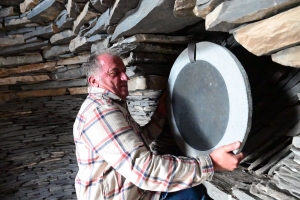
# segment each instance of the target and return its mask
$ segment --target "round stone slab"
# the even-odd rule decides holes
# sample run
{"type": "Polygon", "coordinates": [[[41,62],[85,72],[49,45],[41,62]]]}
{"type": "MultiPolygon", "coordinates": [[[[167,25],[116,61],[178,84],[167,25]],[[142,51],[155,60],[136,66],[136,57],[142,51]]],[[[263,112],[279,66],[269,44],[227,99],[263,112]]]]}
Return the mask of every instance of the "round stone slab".
{"type": "Polygon", "coordinates": [[[207,155],[220,146],[226,145],[236,141],[242,142],[242,147],[234,153],[240,152],[244,144],[251,126],[252,106],[252,101],[248,79],[243,67],[234,55],[230,51],[223,47],[209,42],[201,42],[196,44],[196,61],[192,63],[190,62],[187,48],[182,52],[176,60],[171,71],[168,82],[168,114],[172,132],[175,139],[184,154],[188,156],[207,155]]]}

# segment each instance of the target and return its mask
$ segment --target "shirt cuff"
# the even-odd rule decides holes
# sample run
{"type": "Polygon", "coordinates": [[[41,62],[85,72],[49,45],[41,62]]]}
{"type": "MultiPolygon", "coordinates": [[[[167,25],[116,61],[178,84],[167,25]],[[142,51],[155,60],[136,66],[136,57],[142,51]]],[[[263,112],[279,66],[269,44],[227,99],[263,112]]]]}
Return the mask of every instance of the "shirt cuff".
{"type": "Polygon", "coordinates": [[[200,161],[201,173],[204,179],[208,181],[210,181],[213,177],[214,173],[214,169],[212,161],[209,155],[205,155],[205,156],[198,157],[198,158],[200,161]]]}

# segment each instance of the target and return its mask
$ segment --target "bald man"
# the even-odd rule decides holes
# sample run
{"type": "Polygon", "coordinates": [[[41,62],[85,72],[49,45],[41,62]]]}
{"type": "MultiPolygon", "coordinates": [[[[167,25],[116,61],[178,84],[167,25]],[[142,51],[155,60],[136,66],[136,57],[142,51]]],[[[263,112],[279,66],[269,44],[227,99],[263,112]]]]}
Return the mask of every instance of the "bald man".
{"type": "Polygon", "coordinates": [[[163,96],[160,100],[156,111],[153,115],[150,122],[145,127],[140,127],[131,117],[126,104],[126,98],[128,94],[128,88],[127,83],[129,79],[126,73],[126,68],[119,57],[108,53],[91,56],[87,64],[87,79],[89,86],[89,93],[76,118],[73,129],[74,139],[76,147],[76,153],[79,169],[75,182],[75,186],[78,199],[116,199],[120,200],[159,199],[206,199],[205,195],[197,185],[212,178],[214,170],[232,170],[236,168],[243,157],[242,153],[235,155],[230,152],[239,148],[241,143],[237,142],[217,149],[209,155],[196,157],[177,157],[170,155],[157,155],[150,151],[149,144],[161,133],[166,117],[166,108],[163,96]]]}

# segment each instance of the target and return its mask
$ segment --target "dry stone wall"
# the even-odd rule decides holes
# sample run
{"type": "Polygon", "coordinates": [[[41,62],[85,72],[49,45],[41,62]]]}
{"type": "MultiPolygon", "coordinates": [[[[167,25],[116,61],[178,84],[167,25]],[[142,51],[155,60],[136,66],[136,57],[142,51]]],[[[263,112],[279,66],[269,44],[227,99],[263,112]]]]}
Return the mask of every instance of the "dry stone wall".
{"type": "MultiPolygon", "coordinates": [[[[75,199],[74,180],[77,168],[72,132],[73,121],[87,92],[86,78],[84,64],[91,53],[97,53],[108,50],[121,56],[127,68],[127,73],[130,78],[129,85],[128,109],[139,124],[143,125],[148,122],[156,107],[161,91],[166,88],[168,75],[176,58],[189,42],[209,41],[225,46],[234,52],[242,63],[251,66],[245,70],[249,75],[254,103],[253,124],[245,149],[246,156],[241,167],[233,173],[216,173],[213,180],[205,183],[210,196],[216,199],[300,199],[299,189],[300,161],[299,135],[300,131],[299,88],[300,72],[296,67],[300,66],[299,54],[300,32],[299,28],[300,0],[266,0],[254,2],[250,0],[152,0],[13,0],[0,0],[0,101],[1,123],[0,138],[2,138],[0,148],[1,167],[0,180],[0,199],[75,199]],[[266,58],[273,62],[265,62],[266,58]]],[[[167,125],[161,138],[153,143],[151,147],[154,152],[180,154],[167,125]]]]}

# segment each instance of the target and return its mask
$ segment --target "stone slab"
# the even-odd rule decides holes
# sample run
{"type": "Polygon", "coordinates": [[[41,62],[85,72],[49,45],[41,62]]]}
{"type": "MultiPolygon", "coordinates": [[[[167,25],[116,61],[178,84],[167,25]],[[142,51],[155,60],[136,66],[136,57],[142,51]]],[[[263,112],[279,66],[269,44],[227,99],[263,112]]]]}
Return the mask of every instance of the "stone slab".
{"type": "Polygon", "coordinates": [[[0,57],[0,66],[1,68],[6,67],[4,68],[12,67],[20,65],[24,65],[28,64],[35,63],[43,62],[43,58],[40,53],[28,53],[28,54],[21,56],[16,56],[0,57]]]}
{"type": "Polygon", "coordinates": [[[234,36],[237,42],[238,42],[249,51],[258,56],[271,54],[277,51],[279,51],[285,48],[296,45],[300,43],[300,26],[298,21],[296,20],[299,15],[300,11],[300,6],[297,7],[276,15],[267,19],[244,26],[234,31],[234,36]],[[261,45],[255,45],[259,43],[261,45]]]}
{"type": "Polygon", "coordinates": [[[79,87],[75,88],[68,88],[68,92],[69,91],[71,95],[84,94],[88,94],[88,87],[79,87]]]}
{"type": "Polygon", "coordinates": [[[194,14],[199,17],[204,18],[220,4],[225,0],[197,0],[196,3],[196,4],[193,10],[194,14]]]}
{"type": "Polygon", "coordinates": [[[176,0],[175,3],[173,12],[175,16],[179,18],[182,17],[193,17],[196,15],[193,12],[193,10],[196,4],[196,0],[176,0]]]}
{"type": "Polygon", "coordinates": [[[104,13],[108,8],[108,7],[102,4],[101,1],[102,0],[90,0],[92,6],[101,13],[104,13]]]}
{"type": "Polygon", "coordinates": [[[127,12],[137,7],[139,0],[116,0],[113,5],[109,12],[110,13],[107,24],[108,25],[118,24],[123,18],[127,12]]]}
{"type": "Polygon", "coordinates": [[[292,143],[295,147],[300,149],[300,136],[296,136],[294,137],[293,138],[293,142],[292,143]]]}
{"type": "Polygon", "coordinates": [[[200,21],[201,19],[196,17],[194,18],[176,18],[173,14],[173,9],[175,0],[157,0],[151,1],[145,0],[141,0],[138,6],[133,10],[127,13],[120,23],[118,25],[112,37],[112,41],[123,36],[130,36],[139,33],[168,33],[176,31],[200,21]],[[170,23],[173,26],[169,26],[170,23]],[[153,27],[150,30],[149,27],[153,27]]]}
{"type": "Polygon", "coordinates": [[[65,8],[65,6],[61,3],[59,1],[53,0],[44,0],[36,6],[29,12],[27,16],[30,21],[44,24],[42,23],[52,22],[65,8]]]}
{"type": "MultiPolygon", "coordinates": [[[[47,63],[32,64],[21,66],[20,66],[16,68],[3,68],[1,65],[0,72],[0,77],[5,77],[16,74],[24,74],[32,72],[50,72],[55,70],[56,62],[45,62],[47,63]]],[[[37,56],[37,61],[34,61],[37,62],[43,62],[42,56],[38,53],[37,56]]],[[[28,63],[33,63],[35,62],[29,60],[28,63]]],[[[17,60],[16,57],[12,57],[13,60],[17,60]]],[[[24,55],[23,57],[22,55],[20,60],[24,59],[24,55]]],[[[17,63],[13,65],[22,65],[18,63],[17,63]]],[[[0,60],[2,59],[0,56],[0,60]]]]}
{"type": "Polygon", "coordinates": [[[128,90],[130,91],[143,90],[147,89],[158,90],[162,90],[166,89],[167,85],[167,77],[151,75],[147,75],[149,76],[141,76],[133,78],[128,81],[128,90]]]}
{"type": "Polygon", "coordinates": [[[1,0],[0,3],[1,6],[17,6],[25,0],[1,0]]]}
{"type": "Polygon", "coordinates": [[[73,25],[73,23],[75,20],[75,18],[72,18],[68,16],[68,14],[67,10],[63,10],[57,17],[54,22],[54,23],[57,27],[60,30],[58,31],[62,31],[68,29],[72,29],[73,25]]]}
{"type": "Polygon", "coordinates": [[[80,3],[76,3],[72,0],[68,0],[67,7],[66,5],[67,9],[68,15],[70,18],[77,18],[80,13],[83,9],[85,5],[85,4],[80,3]]]}
{"type": "Polygon", "coordinates": [[[91,37],[92,35],[99,34],[103,34],[107,32],[106,29],[107,31],[107,24],[106,22],[110,12],[108,11],[110,10],[108,10],[104,12],[97,20],[94,26],[88,31],[83,35],[86,37],[91,37]]]}
{"type": "Polygon", "coordinates": [[[20,44],[24,44],[25,42],[23,35],[10,35],[6,36],[0,36],[0,47],[12,46],[20,44]]]}
{"type": "Polygon", "coordinates": [[[58,33],[52,36],[50,39],[51,44],[56,45],[67,44],[73,39],[77,36],[76,35],[72,30],[65,30],[65,31],[58,33]]]}
{"type": "Polygon", "coordinates": [[[0,55],[9,55],[22,53],[27,52],[39,50],[43,48],[48,46],[48,41],[44,41],[42,42],[38,42],[34,43],[24,44],[16,46],[7,47],[3,48],[0,49],[0,55]]]}
{"type": "Polygon", "coordinates": [[[271,55],[273,61],[282,65],[287,66],[300,68],[300,56],[299,58],[300,52],[300,46],[295,46],[283,50],[271,55]]]}
{"type": "Polygon", "coordinates": [[[21,18],[6,20],[5,21],[5,26],[6,30],[10,30],[20,28],[28,27],[32,27],[35,26],[33,27],[39,26],[39,25],[35,23],[34,25],[30,20],[29,21],[27,17],[23,17],[21,18]]]}
{"type": "Polygon", "coordinates": [[[12,6],[8,7],[0,9],[0,18],[6,17],[19,15],[19,10],[15,7],[12,6]]]}
{"type": "Polygon", "coordinates": [[[27,85],[23,85],[21,86],[23,90],[40,90],[44,89],[61,88],[66,88],[73,87],[86,86],[87,84],[86,79],[75,79],[77,80],[59,81],[54,81],[43,83],[33,84],[27,85]]]}
{"type": "Polygon", "coordinates": [[[21,13],[25,13],[25,12],[30,10],[34,8],[36,6],[37,6],[40,1],[38,0],[25,0],[24,2],[20,4],[20,9],[21,13]]]}
{"type": "Polygon", "coordinates": [[[30,27],[28,28],[21,28],[13,30],[7,32],[8,35],[23,34],[30,32],[35,31],[35,27],[30,27]]]}
{"type": "Polygon", "coordinates": [[[246,0],[242,1],[238,0],[234,0],[232,1],[226,1],[221,4],[214,10],[206,16],[206,30],[211,31],[218,31],[229,32],[230,30],[235,28],[242,24],[249,22],[256,21],[270,17],[276,14],[299,5],[299,0],[269,0],[261,1],[254,3],[250,0],[246,0]]]}
{"type": "Polygon", "coordinates": [[[57,56],[62,55],[68,53],[70,53],[69,45],[67,43],[66,45],[54,46],[53,46],[49,48],[45,48],[47,49],[43,50],[43,55],[45,59],[50,60],[56,60],[60,57],[57,56]]]}
{"type": "Polygon", "coordinates": [[[36,30],[33,31],[28,33],[24,34],[24,38],[27,39],[29,39],[33,37],[41,37],[47,39],[48,39],[53,35],[59,31],[56,25],[52,24],[49,24],[51,25],[41,27],[37,27],[36,30]]]}
{"type": "Polygon", "coordinates": [[[16,93],[16,96],[19,98],[37,97],[52,96],[58,96],[65,95],[67,94],[67,90],[64,88],[61,88],[59,89],[40,90],[26,91],[16,93]]]}
{"type": "Polygon", "coordinates": [[[73,79],[82,78],[86,76],[85,68],[83,66],[78,68],[68,70],[63,72],[53,74],[51,78],[53,79],[51,80],[60,80],[58,81],[64,80],[68,80],[73,79]]]}
{"type": "Polygon", "coordinates": [[[129,56],[125,58],[122,59],[125,66],[130,66],[134,64],[141,63],[150,63],[155,64],[153,63],[160,64],[171,64],[176,60],[176,56],[172,55],[163,54],[147,53],[131,52],[129,56]]]}
{"type": "Polygon", "coordinates": [[[91,54],[82,54],[84,55],[80,55],[75,57],[62,60],[59,60],[57,63],[58,66],[65,65],[79,64],[87,62],[87,60],[90,55],[91,54]]]}
{"type": "Polygon", "coordinates": [[[99,53],[109,48],[110,46],[110,42],[111,36],[108,36],[107,38],[101,41],[96,42],[92,44],[91,49],[91,53],[99,53]]]}
{"type": "Polygon", "coordinates": [[[13,77],[1,78],[0,81],[0,85],[7,85],[20,84],[24,84],[24,83],[28,84],[40,82],[50,80],[50,77],[47,75],[39,75],[37,76],[23,76],[13,77]]]}

